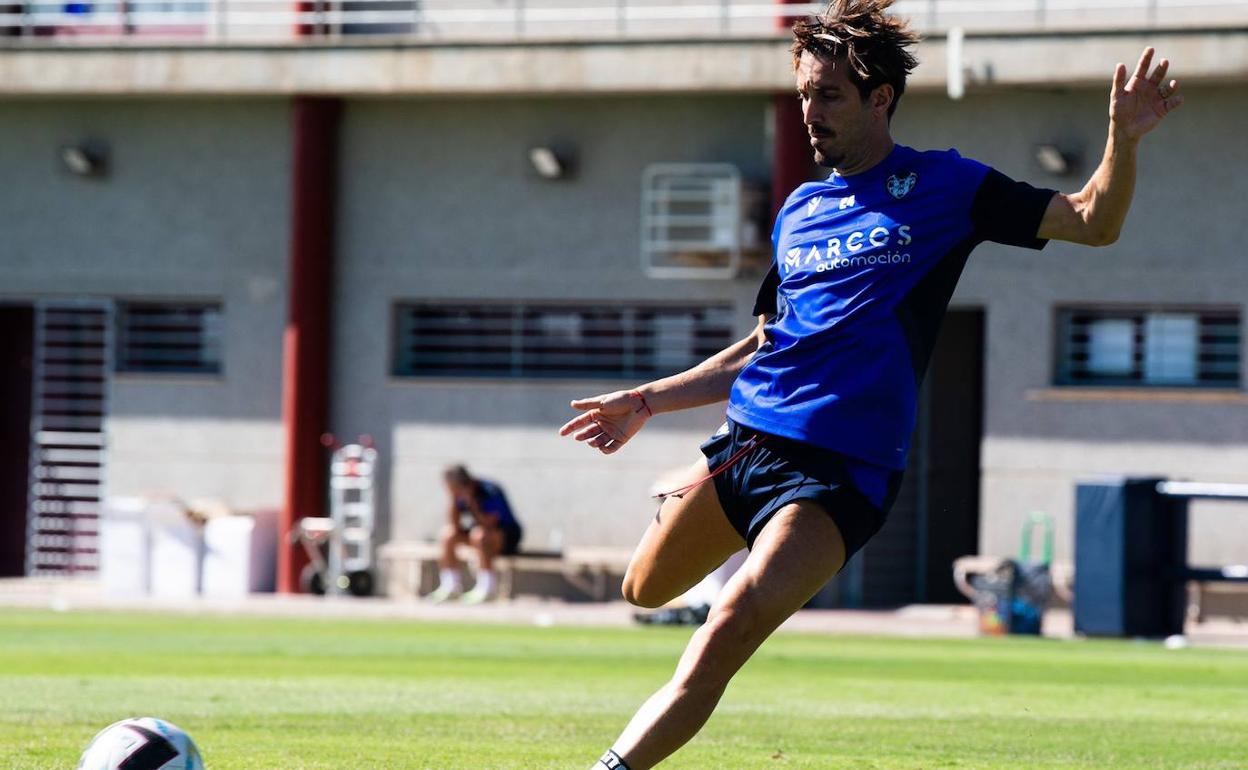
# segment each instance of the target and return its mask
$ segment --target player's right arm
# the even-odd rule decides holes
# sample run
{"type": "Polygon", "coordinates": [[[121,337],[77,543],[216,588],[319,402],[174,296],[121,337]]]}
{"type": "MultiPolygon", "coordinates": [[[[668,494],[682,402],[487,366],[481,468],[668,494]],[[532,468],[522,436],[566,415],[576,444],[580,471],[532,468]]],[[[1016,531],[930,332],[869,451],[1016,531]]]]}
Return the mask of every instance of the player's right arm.
{"type": "Polygon", "coordinates": [[[764,327],[770,315],[760,315],[752,333],[697,365],[683,372],[645,384],[633,390],[623,390],[572,401],[570,406],[583,412],[562,426],[559,432],[561,436],[570,436],[606,454],[617,452],[654,414],[682,410],[727,400],[735,378],[765,342],[764,327]]]}

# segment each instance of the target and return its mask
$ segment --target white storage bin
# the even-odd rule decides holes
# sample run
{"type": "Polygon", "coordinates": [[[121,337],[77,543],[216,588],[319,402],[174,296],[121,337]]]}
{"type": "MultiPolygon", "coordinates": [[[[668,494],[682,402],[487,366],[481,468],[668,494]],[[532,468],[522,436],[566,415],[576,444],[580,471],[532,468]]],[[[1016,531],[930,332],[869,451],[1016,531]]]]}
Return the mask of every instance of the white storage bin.
{"type": "Polygon", "coordinates": [[[245,515],[228,516],[209,519],[204,529],[204,551],[202,581],[203,596],[218,598],[238,598],[254,592],[272,592],[275,587],[276,565],[277,511],[266,511],[245,515]]]}

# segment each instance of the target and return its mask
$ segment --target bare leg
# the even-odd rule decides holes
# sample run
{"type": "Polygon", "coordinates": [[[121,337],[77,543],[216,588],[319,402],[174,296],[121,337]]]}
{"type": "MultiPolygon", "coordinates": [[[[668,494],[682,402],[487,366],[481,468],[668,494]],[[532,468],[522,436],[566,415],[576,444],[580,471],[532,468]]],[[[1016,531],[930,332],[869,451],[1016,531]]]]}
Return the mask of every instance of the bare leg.
{"type": "MultiPolygon", "coordinates": [[[[707,481],[681,497],[668,497],[642,538],[630,562],[623,584],[623,596],[634,605],[651,608],[658,607],[685,592],[745,545],[744,541],[728,521],[721,507],[713,483],[707,481]]],[[[689,468],[682,483],[688,483],[707,477],[707,462],[703,458],[689,468]]]]}
{"type": "Polygon", "coordinates": [[[425,598],[437,604],[461,594],[463,565],[457,554],[457,546],[468,543],[467,534],[459,529],[456,523],[448,522],[440,534],[439,575],[438,586],[425,598]]]}
{"type": "Polygon", "coordinates": [[[442,569],[462,569],[463,565],[456,552],[457,546],[468,542],[467,534],[454,525],[447,523],[440,534],[441,550],[438,566],[442,569]]]}
{"type": "Polygon", "coordinates": [[[493,560],[501,552],[504,538],[502,530],[495,526],[488,526],[478,525],[472,529],[469,535],[469,540],[478,556],[478,566],[481,571],[491,571],[493,567],[493,560]]]}
{"type": "Polygon", "coordinates": [[[707,721],[732,677],[763,642],[782,623],[811,598],[839,570],[845,559],[845,546],[835,523],[820,507],[806,500],[783,507],[762,530],[746,563],[727,583],[706,624],[694,634],[670,682],[653,695],[638,711],[613,747],[632,770],[648,770],[689,741],[707,721]]]}

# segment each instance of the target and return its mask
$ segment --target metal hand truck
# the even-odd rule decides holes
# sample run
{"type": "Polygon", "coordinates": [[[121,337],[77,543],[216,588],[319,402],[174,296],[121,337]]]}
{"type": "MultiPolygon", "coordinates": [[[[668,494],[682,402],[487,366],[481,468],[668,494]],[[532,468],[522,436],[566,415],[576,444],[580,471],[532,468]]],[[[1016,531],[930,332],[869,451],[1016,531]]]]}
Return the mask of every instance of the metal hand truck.
{"type": "Polygon", "coordinates": [[[366,596],[372,594],[375,586],[372,551],[375,514],[374,487],[377,452],[368,436],[361,436],[358,443],[338,446],[331,435],[322,442],[334,449],[330,463],[330,517],[306,517],[299,520],[294,536],[307,552],[310,561],[301,574],[301,585],[306,592],[319,594],[366,596]]]}

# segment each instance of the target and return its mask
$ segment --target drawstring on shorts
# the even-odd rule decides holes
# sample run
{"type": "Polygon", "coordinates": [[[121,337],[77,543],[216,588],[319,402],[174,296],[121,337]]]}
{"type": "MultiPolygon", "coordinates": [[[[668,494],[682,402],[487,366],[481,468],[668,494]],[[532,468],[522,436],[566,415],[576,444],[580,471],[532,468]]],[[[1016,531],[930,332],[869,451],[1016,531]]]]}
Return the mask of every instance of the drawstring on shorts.
{"type": "Polygon", "coordinates": [[[731,456],[718,468],[714,470],[704,477],[684,486],[668,492],[660,492],[651,497],[662,500],[670,497],[681,498],[686,494],[719,475],[730,468],[745,455],[750,451],[763,443],[765,436],[756,433],[750,440],[731,456]]]}

